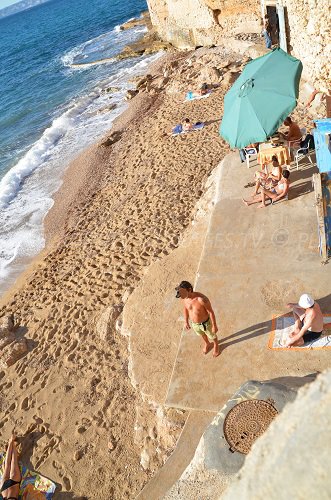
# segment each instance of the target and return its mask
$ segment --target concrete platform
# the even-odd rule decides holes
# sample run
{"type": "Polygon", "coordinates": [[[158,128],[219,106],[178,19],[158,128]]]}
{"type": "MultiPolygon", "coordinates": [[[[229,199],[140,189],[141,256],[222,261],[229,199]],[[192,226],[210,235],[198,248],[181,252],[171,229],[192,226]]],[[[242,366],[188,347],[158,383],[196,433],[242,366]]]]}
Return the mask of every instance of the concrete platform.
{"type": "Polygon", "coordinates": [[[243,187],[247,182],[252,181],[255,168],[247,169],[246,164],[241,164],[236,153],[227,156],[223,162],[219,199],[212,214],[199,268],[196,289],[209,297],[215,310],[218,324],[221,355],[215,360],[210,352],[206,357],[201,353],[201,340],[191,331],[182,333],[178,352],[166,400],[167,405],[180,408],[218,411],[235,390],[247,380],[263,380],[287,376],[301,376],[327,368],[330,364],[330,354],[327,350],[298,352],[289,350],[277,352],[267,348],[272,315],[288,312],[284,305],[290,301],[296,301],[301,293],[310,292],[321,306],[324,313],[331,313],[330,265],[322,266],[318,249],[317,220],[310,176],[318,169],[304,164],[299,171],[291,171],[291,184],[289,201],[282,201],[260,210],[257,205],[246,207],[240,199],[253,191],[243,187]]]}

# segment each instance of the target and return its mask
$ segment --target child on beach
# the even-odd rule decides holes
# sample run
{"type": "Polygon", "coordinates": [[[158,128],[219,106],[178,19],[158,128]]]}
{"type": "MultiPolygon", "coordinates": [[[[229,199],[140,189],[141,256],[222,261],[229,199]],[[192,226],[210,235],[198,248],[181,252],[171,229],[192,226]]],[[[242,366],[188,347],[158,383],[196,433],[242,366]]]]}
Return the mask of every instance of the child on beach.
{"type": "Polygon", "coordinates": [[[206,354],[213,348],[213,356],[216,357],[220,354],[217,335],[218,327],[217,327],[215,315],[209,299],[204,295],[198,292],[194,292],[191,284],[186,281],[182,281],[176,288],[176,298],[181,298],[184,303],[184,313],[185,327],[188,331],[190,329],[189,318],[191,321],[191,325],[196,334],[202,337],[204,344],[203,353],[206,354]]]}

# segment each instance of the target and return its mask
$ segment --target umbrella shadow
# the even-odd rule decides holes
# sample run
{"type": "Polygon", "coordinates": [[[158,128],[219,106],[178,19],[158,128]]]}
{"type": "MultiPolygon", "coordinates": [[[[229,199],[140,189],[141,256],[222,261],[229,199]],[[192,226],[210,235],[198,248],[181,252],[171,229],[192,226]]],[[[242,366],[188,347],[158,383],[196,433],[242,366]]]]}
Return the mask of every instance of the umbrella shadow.
{"type": "Polygon", "coordinates": [[[289,198],[292,199],[296,198],[309,193],[313,191],[312,175],[319,172],[317,166],[309,164],[307,165],[299,170],[292,170],[290,178],[291,182],[291,185],[289,193],[289,198]],[[295,185],[292,184],[298,181],[304,181],[295,184],[295,185]]]}
{"type": "Polygon", "coordinates": [[[307,194],[313,191],[313,188],[311,180],[306,180],[308,181],[305,181],[295,185],[296,186],[291,186],[289,193],[289,199],[294,199],[307,194]]]}

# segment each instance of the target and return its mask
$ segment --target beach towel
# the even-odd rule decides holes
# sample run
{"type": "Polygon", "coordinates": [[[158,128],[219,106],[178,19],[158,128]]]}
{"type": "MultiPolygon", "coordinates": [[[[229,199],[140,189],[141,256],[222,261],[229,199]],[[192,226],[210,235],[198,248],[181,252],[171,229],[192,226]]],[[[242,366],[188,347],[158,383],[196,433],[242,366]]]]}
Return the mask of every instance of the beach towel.
{"type": "Polygon", "coordinates": [[[174,128],[172,134],[170,135],[174,136],[191,132],[200,130],[204,127],[204,123],[200,122],[196,122],[198,123],[194,124],[192,129],[187,131],[183,131],[182,129],[182,125],[178,125],[174,128]]]}
{"type": "MultiPolygon", "coordinates": [[[[23,494],[25,490],[30,483],[33,487],[37,490],[45,494],[47,500],[51,500],[54,494],[56,487],[55,483],[54,483],[49,479],[36,472],[30,470],[25,466],[20,464],[20,468],[22,477],[19,494],[19,500],[21,500],[23,494]]],[[[5,453],[0,453],[0,483],[2,480],[3,471],[5,459],[5,453]]]]}
{"type": "Polygon", "coordinates": [[[331,349],[331,314],[323,315],[324,321],[324,330],[320,338],[306,343],[299,347],[293,347],[290,349],[284,346],[289,337],[289,333],[293,330],[294,320],[292,313],[291,313],[277,317],[273,317],[272,322],[272,326],[268,345],[269,349],[295,351],[307,349],[331,349]]]}
{"type": "Polygon", "coordinates": [[[185,101],[191,101],[196,99],[200,99],[209,97],[211,93],[211,90],[208,90],[206,94],[202,95],[196,95],[193,91],[189,91],[186,95],[185,97],[185,101]]]}

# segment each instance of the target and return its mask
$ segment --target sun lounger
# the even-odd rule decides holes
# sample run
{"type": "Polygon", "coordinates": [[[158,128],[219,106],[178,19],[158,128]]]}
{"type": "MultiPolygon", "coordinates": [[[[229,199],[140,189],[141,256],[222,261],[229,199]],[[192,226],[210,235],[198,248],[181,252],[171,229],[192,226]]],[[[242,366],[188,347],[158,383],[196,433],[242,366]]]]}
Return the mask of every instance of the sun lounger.
{"type": "Polygon", "coordinates": [[[197,123],[193,125],[193,128],[187,131],[183,131],[181,125],[178,125],[173,129],[172,136],[175,136],[188,133],[191,132],[201,130],[203,127],[204,129],[204,123],[200,122],[197,122],[197,123]]]}
{"type": "Polygon", "coordinates": [[[195,94],[193,91],[189,91],[186,95],[185,97],[185,101],[191,101],[197,99],[201,99],[209,97],[211,93],[211,90],[208,90],[206,94],[200,95],[195,94]]]}

